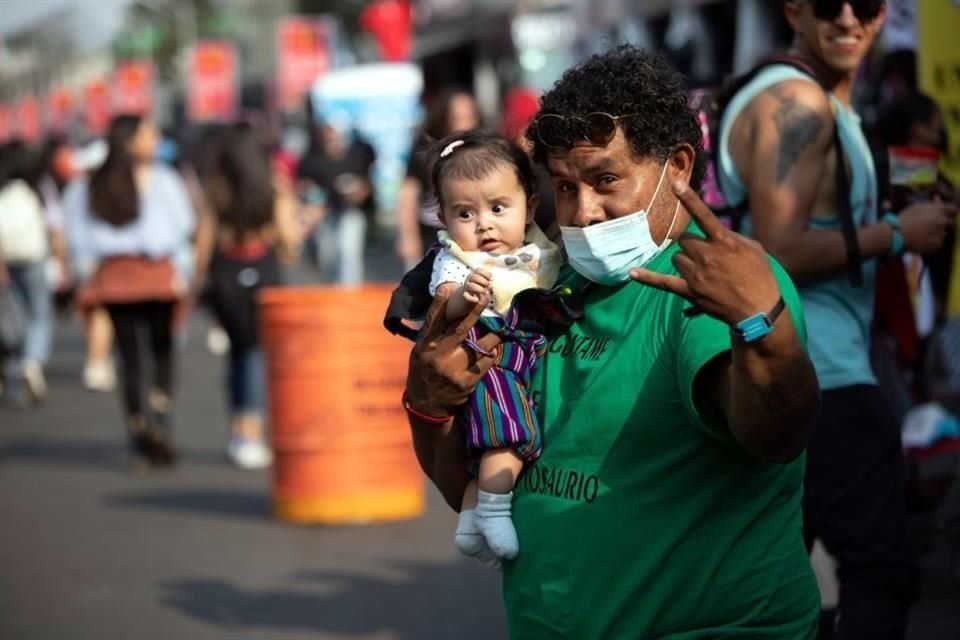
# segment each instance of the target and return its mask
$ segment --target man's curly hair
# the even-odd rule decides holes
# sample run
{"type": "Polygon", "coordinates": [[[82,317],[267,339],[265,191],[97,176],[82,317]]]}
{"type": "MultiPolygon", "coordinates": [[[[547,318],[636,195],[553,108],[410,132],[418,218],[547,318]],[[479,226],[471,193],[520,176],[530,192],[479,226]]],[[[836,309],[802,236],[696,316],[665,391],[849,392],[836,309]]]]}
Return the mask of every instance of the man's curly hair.
{"type": "MultiPolygon", "coordinates": [[[[690,108],[684,79],[663,56],[629,45],[623,45],[604,53],[594,55],[566,72],[541,99],[539,115],[550,114],[582,116],[592,112],[604,112],[615,116],[637,114],[618,121],[637,159],[648,158],[662,162],[682,143],[689,143],[698,153],[690,183],[693,189],[699,188],[705,168],[701,130],[697,114],[690,108]]],[[[549,148],[540,140],[533,122],[525,135],[532,144],[534,160],[545,165],[549,148]]]]}

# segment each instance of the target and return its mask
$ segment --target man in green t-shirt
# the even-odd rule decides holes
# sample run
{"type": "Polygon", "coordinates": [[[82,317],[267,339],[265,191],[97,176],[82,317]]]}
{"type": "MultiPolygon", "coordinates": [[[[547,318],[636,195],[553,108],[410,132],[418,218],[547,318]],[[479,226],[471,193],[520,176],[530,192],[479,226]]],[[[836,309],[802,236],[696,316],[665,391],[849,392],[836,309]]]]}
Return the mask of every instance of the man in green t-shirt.
{"type": "MultiPolygon", "coordinates": [[[[541,111],[527,133],[536,159],[548,168],[556,194],[556,214],[570,265],[561,282],[583,306],[584,316],[550,341],[531,388],[544,431],[543,457],[524,471],[514,493],[513,518],[521,546],[517,560],[503,562],[503,588],[511,638],[630,639],[758,638],[803,640],[815,637],[820,600],[801,534],[802,453],[811,433],[818,404],[818,383],[805,349],[805,328],[795,288],[782,269],[755,242],[726,230],[693,192],[702,175],[700,128],[688,105],[681,79],[664,60],[628,46],[593,57],[567,72],[541,102],[541,111]]],[[[481,307],[453,327],[444,318],[445,297],[437,297],[411,357],[406,400],[419,462],[452,506],[457,507],[468,479],[464,440],[451,417],[494,359],[461,346],[481,307]]],[[[486,336],[479,347],[496,353],[496,336],[486,336]]]]}

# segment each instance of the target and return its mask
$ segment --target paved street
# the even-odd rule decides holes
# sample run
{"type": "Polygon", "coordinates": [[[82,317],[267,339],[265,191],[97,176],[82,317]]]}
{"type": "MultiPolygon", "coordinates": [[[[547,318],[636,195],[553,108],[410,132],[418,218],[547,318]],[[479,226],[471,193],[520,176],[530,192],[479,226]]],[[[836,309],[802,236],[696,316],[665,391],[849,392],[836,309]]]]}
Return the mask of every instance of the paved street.
{"type": "MultiPolygon", "coordinates": [[[[455,518],[432,491],[427,516],[413,521],[365,527],[304,527],[277,522],[269,516],[269,474],[236,471],[225,462],[226,417],[221,389],[221,362],[203,347],[204,318],[195,317],[181,358],[177,423],[183,463],[173,472],[136,476],[127,471],[118,398],[84,391],[78,382],[83,350],[76,323],[61,320],[49,374],[52,391],[50,401],[37,411],[0,411],[0,640],[307,639],[405,640],[426,638],[489,639],[505,637],[497,577],[459,558],[450,540],[455,518]]],[[[947,576],[943,555],[927,558],[928,577],[911,628],[910,640],[960,639],[960,592],[947,576]]]]}

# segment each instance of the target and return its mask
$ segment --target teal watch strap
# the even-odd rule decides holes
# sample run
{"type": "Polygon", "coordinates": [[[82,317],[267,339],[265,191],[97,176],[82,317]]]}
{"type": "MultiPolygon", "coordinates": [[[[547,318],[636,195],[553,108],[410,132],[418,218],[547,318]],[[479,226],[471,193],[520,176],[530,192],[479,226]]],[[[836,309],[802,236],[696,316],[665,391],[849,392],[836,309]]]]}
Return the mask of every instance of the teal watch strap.
{"type": "Polygon", "coordinates": [[[892,232],[892,239],[890,253],[891,256],[901,256],[904,252],[904,242],[901,230],[899,218],[893,212],[886,212],[881,216],[881,221],[885,222],[891,226],[892,232]]]}
{"type": "Polygon", "coordinates": [[[762,338],[773,331],[773,326],[779,316],[785,308],[785,300],[781,297],[768,314],[759,313],[749,317],[740,322],[731,329],[731,333],[737,338],[747,343],[753,342],[762,338]]]}

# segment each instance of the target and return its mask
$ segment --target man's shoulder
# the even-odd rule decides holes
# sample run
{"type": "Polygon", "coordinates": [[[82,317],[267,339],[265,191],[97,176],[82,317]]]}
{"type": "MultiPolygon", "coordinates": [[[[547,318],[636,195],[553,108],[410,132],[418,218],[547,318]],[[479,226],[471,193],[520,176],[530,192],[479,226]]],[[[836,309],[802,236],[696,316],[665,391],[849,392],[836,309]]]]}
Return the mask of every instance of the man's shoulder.
{"type": "Polygon", "coordinates": [[[762,121],[767,121],[776,124],[776,116],[785,112],[802,110],[816,115],[825,120],[834,121],[833,107],[827,93],[812,78],[791,77],[762,88],[749,102],[744,112],[762,121]]]}

